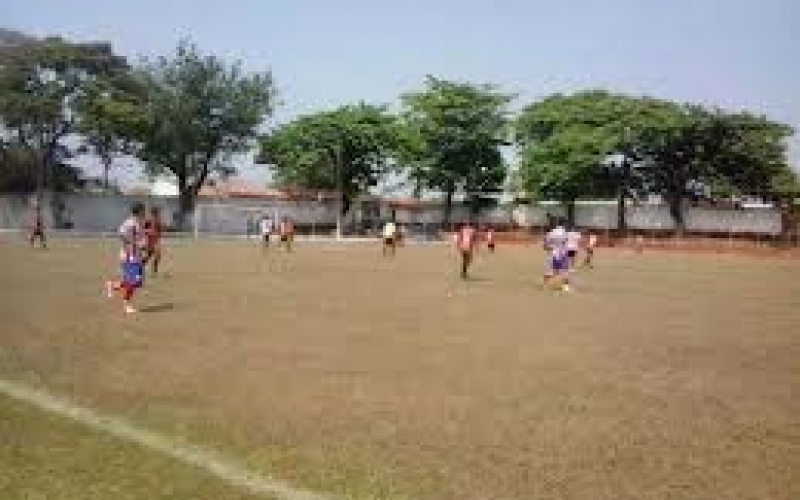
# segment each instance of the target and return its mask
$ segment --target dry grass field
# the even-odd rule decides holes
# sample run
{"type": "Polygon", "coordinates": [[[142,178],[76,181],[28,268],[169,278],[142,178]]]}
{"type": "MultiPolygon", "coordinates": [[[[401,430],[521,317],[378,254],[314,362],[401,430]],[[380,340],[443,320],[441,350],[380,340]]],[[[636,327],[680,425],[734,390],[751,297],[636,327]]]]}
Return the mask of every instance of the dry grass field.
{"type": "MultiPolygon", "coordinates": [[[[716,255],[599,252],[597,267],[577,274],[574,294],[547,292],[537,287],[544,256],[537,247],[501,247],[496,254],[479,253],[471,281],[460,282],[452,249],[442,246],[401,248],[395,259],[382,259],[377,244],[299,244],[293,254],[265,253],[247,241],[185,241],[168,244],[163,276],[150,278],[138,301],[142,313],[128,317],[101,292],[104,278],[115,271],[115,243],[97,240],[54,240],[49,251],[33,251],[14,241],[0,244],[0,379],[22,383],[185,442],[218,451],[256,470],[297,486],[341,498],[402,500],[667,499],[693,500],[800,499],[800,261],[716,255]]],[[[192,467],[0,394],[0,497],[11,499],[254,499],[192,467]]]]}

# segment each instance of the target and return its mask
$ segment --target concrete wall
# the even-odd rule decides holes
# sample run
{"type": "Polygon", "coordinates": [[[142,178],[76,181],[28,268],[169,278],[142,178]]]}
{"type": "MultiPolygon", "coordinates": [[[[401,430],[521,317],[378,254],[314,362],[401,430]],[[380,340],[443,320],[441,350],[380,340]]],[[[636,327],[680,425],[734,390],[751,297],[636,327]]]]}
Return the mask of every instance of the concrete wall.
{"type": "MultiPolygon", "coordinates": [[[[312,227],[329,227],[335,224],[337,204],[333,202],[303,201],[222,199],[199,201],[199,233],[224,234],[245,234],[249,220],[256,220],[266,213],[272,215],[276,220],[283,216],[290,216],[298,225],[312,227]]],[[[178,208],[177,199],[117,196],[61,195],[61,204],[45,201],[47,224],[52,227],[53,206],[62,206],[61,219],[71,224],[72,229],[83,232],[113,232],[127,215],[130,205],[137,200],[161,207],[166,221],[171,221],[178,208]]],[[[781,231],[781,214],[778,210],[762,208],[744,210],[696,208],[687,208],[685,212],[686,228],[690,231],[747,234],[778,235],[781,231]]],[[[478,219],[481,224],[512,224],[522,227],[542,227],[547,224],[548,214],[556,217],[565,217],[565,208],[557,204],[536,205],[503,205],[487,209],[478,219]]],[[[674,224],[666,206],[656,205],[627,206],[627,219],[630,229],[673,231],[674,224]]],[[[15,229],[25,227],[31,215],[31,197],[22,195],[0,195],[0,229],[15,229]]],[[[601,229],[616,229],[616,204],[577,204],[575,212],[576,222],[579,227],[601,229]]],[[[440,225],[443,220],[443,208],[437,204],[419,208],[394,210],[400,224],[440,225]]],[[[390,212],[385,206],[370,214],[355,209],[346,221],[374,225],[389,216],[390,212]]],[[[454,205],[451,221],[457,223],[468,220],[469,212],[464,205],[454,205]]]]}

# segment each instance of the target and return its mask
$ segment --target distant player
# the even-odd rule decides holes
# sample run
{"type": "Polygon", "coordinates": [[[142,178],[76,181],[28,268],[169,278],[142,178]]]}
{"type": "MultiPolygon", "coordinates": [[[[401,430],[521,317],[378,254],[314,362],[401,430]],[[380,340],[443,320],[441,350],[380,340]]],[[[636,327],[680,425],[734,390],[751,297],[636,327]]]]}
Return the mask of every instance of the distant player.
{"type": "Polygon", "coordinates": [[[274,222],[271,216],[265,215],[259,222],[259,226],[262,242],[263,248],[268,249],[270,243],[271,237],[274,227],[274,222]]]}
{"type": "Polygon", "coordinates": [[[593,268],[593,264],[595,249],[597,245],[597,237],[594,233],[590,233],[587,239],[585,249],[585,257],[583,265],[590,268],[593,268]]]}
{"type": "Polygon", "coordinates": [[[149,217],[144,222],[144,231],[146,244],[145,249],[144,262],[145,266],[150,262],[153,274],[157,276],[162,256],[162,248],[161,241],[165,229],[160,215],[160,211],[159,207],[155,206],[151,208],[149,217]]]}
{"type": "Polygon", "coordinates": [[[487,228],[485,236],[488,250],[493,254],[495,250],[495,234],[493,229],[491,226],[487,228]]]}
{"type": "Polygon", "coordinates": [[[461,273],[460,275],[462,279],[467,279],[468,275],[468,270],[473,260],[473,255],[477,237],[477,231],[470,223],[466,223],[460,228],[455,237],[455,245],[461,259],[461,273]]]}
{"type": "Polygon", "coordinates": [[[543,287],[558,286],[564,291],[570,291],[569,280],[569,273],[570,267],[567,249],[568,235],[562,224],[560,224],[546,234],[544,243],[545,248],[548,252],[548,269],[545,274],[543,280],[543,287]]]}
{"type": "Polygon", "coordinates": [[[382,252],[384,256],[391,255],[389,256],[394,256],[396,252],[396,247],[398,243],[398,233],[397,226],[393,220],[388,220],[384,225],[382,233],[383,239],[383,245],[382,252]]]}
{"type": "Polygon", "coordinates": [[[136,202],[131,208],[131,214],[122,224],[118,231],[121,241],[120,257],[121,275],[119,280],[106,281],[106,294],[111,298],[115,292],[121,292],[125,314],[137,313],[131,302],[135,291],[143,286],[144,274],[143,248],[145,244],[145,237],[143,225],[144,221],[144,205],[136,202]]]}
{"type": "Polygon", "coordinates": [[[280,241],[285,248],[287,252],[291,252],[294,238],[295,234],[295,230],[294,225],[290,218],[284,216],[281,221],[279,225],[280,241]]]}
{"type": "Polygon", "coordinates": [[[644,237],[641,235],[637,235],[635,239],[635,248],[636,252],[640,254],[643,253],[644,247],[644,237]]]}
{"type": "Polygon", "coordinates": [[[29,234],[30,247],[34,247],[35,242],[38,238],[41,248],[47,248],[45,229],[44,216],[40,205],[36,204],[30,223],[29,234]]]}
{"type": "Polygon", "coordinates": [[[569,265],[571,269],[575,268],[576,261],[577,257],[580,247],[582,237],[581,232],[574,228],[567,232],[567,241],[566,245],[567,251],[567,256],[569,261],[569,265]]]}

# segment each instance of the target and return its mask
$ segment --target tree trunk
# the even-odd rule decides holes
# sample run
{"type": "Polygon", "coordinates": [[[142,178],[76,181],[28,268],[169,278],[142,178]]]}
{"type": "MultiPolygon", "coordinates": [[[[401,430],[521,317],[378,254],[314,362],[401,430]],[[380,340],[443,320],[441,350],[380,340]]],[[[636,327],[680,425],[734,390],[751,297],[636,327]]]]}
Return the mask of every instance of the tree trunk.
{"type": "Polygon", "coordinates": [[[344,219],[350,210],[351,205],[351,201],[350,197],[343,192],[340,192],[339,201],[340,199],[340,205],[337,211],[336,228],[336,232],[337,240],[343,236],[343,231],[344,219]]]}
{"type": "Polygon", "coordinates": [[[617,229],[620,236],[625,236],[627,232],[626,204],[626,196],[624,190],[620,190],[618,194],[617,201],[617,229]]]}
{"type": "Polygon", "coordinates": [[[450,229],[450,225],[452,210],[452,204],[453,200],[454,192],[453,190],[448,190],[445,195],[445,199],[443,219],[445,228],[448,230],[450,229]]]}
{"type": "Polygon", "coordinates": [[[104,191],[108,191],[109,187],[109,174],[111,166],[112,161],[110,157],[102,157],[103,169],[103,185],[104,191]]]}
{"type": "Polygon", "coordinates": [[[792,226],[791,205],[791,199],[781,199],[778,203],[781,219],[781,242],[788,246],[791,239],[792,226]]]}
{"type": "Polygon", "coordinates": [[[178,177],[179,201],[178,211],[175,216],[174,222],[178,231],[183,231],[187,229],[187,218],[194,212],[195,206],[195,195],[193,187],[188,183],[186,177],[178,177]]]}
{"type": "Polygon", "coordinates": [[[47,156],[44,151],[40,151],[36,154],[38,167],[36,174],[36,194],[38,202],[42,204],[44,197],[44,193],[46,181],[47,161],[47,156]]]}
{"type": "Polygon", "coordinates": [[[679,195],[670,195],[668,198],[669,208],[670,214],[675,224],[675,231],[676,235],[681,236],[685,233],[685,224],[683,206],[683,197],[679,195]]]}
{"type": "Polygon", "coordinates": [[[568,224],[571,227],[575,225],[575,200],[569,200],[565,202],[567,215],[566,216],[568,224]]]}

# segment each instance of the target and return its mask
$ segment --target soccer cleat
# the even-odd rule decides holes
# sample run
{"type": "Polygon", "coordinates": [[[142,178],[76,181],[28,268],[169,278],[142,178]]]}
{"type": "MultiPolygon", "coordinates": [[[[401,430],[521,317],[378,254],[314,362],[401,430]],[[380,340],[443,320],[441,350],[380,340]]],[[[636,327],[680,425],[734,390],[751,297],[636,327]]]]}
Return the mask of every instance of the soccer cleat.
{"type": "Polygon", "coordinates": [[[563,291],[566,292],[570,292],[571,290],[570,285],[568,284],[564,284],[562,288],[563,291]]]}
{"type": "Polygon", "coordinates": [[[124,308],[124,312],[127,314],[133,314],[138,312],[135,308],[130,305],[125,305],[124,308]]]}
{"type": "Polygon", "coordinates": [[[112,282],[106,282],[105,290],[107,298],[113,298],[114,292],[114,287],[112,282]]]}

